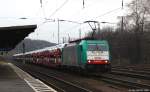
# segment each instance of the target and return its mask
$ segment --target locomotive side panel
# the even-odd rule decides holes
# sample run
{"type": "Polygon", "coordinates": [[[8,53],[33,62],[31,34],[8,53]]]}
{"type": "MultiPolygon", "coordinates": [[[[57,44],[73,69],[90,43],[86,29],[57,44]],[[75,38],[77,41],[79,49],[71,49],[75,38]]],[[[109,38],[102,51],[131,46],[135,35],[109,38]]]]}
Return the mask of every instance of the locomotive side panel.
{"type": "Polygon", "coordinates": [[[73,46],[66,47],[63,49],[63,53],[62,62],[63,60],[62,64],[68,66],[79,66],[81,63],[80,64],[81,60],[80,53],[80,49],[78,45],[75,45],[73,46]]]}

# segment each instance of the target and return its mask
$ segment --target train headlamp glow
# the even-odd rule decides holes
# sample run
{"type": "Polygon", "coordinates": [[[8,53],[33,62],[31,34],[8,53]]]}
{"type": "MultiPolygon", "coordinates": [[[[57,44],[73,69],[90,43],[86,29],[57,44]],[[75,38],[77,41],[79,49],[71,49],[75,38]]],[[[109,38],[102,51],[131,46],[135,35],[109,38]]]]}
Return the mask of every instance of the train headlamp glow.
{"type": "Polygon", "coordinates": [[[108,63],[107,59],[105,62],[106,63],[108,63]]]}
{"type": "Polygon", "coordinates": [[[92,61],[88,60],[89,63],[92,61]]]}

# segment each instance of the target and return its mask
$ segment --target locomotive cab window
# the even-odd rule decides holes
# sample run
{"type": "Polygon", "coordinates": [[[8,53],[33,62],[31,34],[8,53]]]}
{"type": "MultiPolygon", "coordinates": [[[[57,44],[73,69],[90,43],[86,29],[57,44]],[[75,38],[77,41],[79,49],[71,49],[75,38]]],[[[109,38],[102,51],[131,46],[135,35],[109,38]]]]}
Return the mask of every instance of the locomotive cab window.
{"type": "Polygon", "coordinates": [[[88,47],[88,51],[107,51],[107,47],[105,45],[95,44],[89,44],[88,47]]]}

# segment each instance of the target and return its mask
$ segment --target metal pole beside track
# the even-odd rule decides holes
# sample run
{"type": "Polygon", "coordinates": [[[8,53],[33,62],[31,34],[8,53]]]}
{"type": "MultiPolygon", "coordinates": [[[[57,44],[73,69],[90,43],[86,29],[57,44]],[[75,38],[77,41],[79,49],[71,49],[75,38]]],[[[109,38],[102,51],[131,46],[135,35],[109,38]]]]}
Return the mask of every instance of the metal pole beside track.
{"type": "Polygon", "coordinates": [[[58,45],[59,43],[59,18],[58,20],[58,45]]]}

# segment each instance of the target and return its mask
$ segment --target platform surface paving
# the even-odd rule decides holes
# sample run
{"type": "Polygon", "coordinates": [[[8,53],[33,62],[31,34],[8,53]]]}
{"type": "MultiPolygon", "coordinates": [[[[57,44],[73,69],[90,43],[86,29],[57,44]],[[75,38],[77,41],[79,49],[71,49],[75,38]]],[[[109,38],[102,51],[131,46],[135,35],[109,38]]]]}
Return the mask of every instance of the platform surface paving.
{"type": "Polygon", "coordinates": [[[31,77],[30,79],[30,75],[29,75],[25,73],[24,74],[24,70],[22,73],[22,70],[10,63],[2,61],[0,61],[0,92],[56,92],[55,90],[49,87],[40,81],[31,77]],[[32,85],[32,84],[35,85],[35,83],[42,86],[42,88],[37,87],[39,88],[37,88],[33,86],[32,85]],[[44,86],[44,90],[40,90],[43,89],[43,84],[44,86]],[[34,83],[34,84],[32,83],[33,81],[34,83]]]}
{"type": "Polygon", "coordinates": [[[0,62],[0,92],[34,92],[34,91],[30,86],[29,88],[28,84],[17,75],[7,62],[1,61],[0,62]]]}

